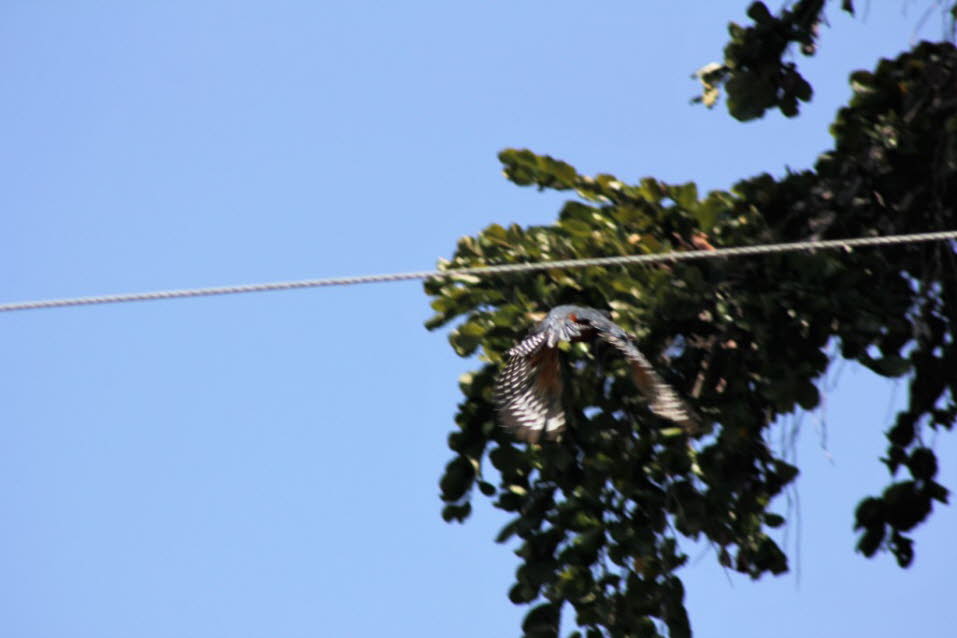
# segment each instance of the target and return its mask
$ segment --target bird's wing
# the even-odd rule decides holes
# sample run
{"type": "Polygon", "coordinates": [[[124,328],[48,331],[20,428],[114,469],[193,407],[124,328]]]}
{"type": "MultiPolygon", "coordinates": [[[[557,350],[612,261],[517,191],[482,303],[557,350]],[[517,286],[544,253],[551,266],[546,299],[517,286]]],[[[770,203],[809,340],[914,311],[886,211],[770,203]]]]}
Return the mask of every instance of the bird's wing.
{"type": "Polygon", "coordinates": [[[629,363],[635,385],[648,402],[650,410],[657,415],[678,424],[689,433],[695,433],[701,426],[700,417],[681,399],[676,390],[662,379],[648,360],[637,348],[628,334],[610,320],[591,321],[600,337],[619,351],[629,363]]]}
{"type": "Polygon", "coordinates": [[[558,349],[547,346],[547,333],[541,332],[529,336],[510,350],[508,363],[496,381],[495,398],[500,423],[511,429],[518,438],[531,443],[538,443],[544,437],[553,441],[565,427],[565,415],[562,406],[562,391],[563,387],[558,349]]]}

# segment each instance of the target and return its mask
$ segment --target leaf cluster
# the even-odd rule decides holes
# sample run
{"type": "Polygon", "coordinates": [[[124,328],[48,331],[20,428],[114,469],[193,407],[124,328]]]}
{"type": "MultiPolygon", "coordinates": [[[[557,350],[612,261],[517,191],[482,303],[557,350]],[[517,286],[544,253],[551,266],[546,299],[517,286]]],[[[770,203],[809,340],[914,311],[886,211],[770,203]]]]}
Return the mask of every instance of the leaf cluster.
{"type": "MultiPolygon", "coordinates": [[[[911,401],[888,434],[888,468],[911,475],[859,505],[856,524],[863,531],[859,547],[867,556],[886,546],[906,566],[914,553],[906,533],[929,514],[932,500],[946,501],[947,490],[934,481],[938,461],[920,434],[927,428],[953,427],[957,392],[957,271],[952,246],[923,245],[850,253],[789,253],[729,261],[707,260],[649,267],[603,267],[484,277],[460,276],[425,283],[435,314],[426,325],[432,330],[451,324],[449,343],[464,358],[478,353],[484,365],[459,379],[463,396],[448,443],[453,455],[440,481],[444,520],[465,521],[475,488],[513,517],[496,539],[517,541],[520,563],[509,596],[514,603],[535,604],[522,625],[526,636],[556,636],[562,611],[573,608],[579,636],[688,636],[690,632],[678,570],[687,560],[679,542],[683,536],[712,544],[720,564],[755,578],[787,570],[787,559],[771,532],[785,522],[772,502],[799,473],[770,444],[770,425],[781,415],[815,408],[820,400],[816,383],[830,363],[828,344],[838,343],[841,354],[891,378],[910,374],[911,401]],[[491,388],[509,347],[551,308],[567,302],[611,310],[615,321],[638,336],[642,350],[657,360],[669,379],[714,426],[693,442],[646,410],[617,358],[575,344],[565,352],[570,429],[560,442],[522,447],[496,423],[491,388]]],[[[854,77],[856,96],[834,124],[835,147],[811,170],[776,179],[763,174],[701,197],[693,183],[670,185],[647,177],[631,185],[610,175],[584,176],[568,163],[524,149],[500,153],[506,176],[517,184],[569,192],[555,225],[527,227],[491,225],[475,237],[462,237],[451,260],[439,264],[448,269],[610,255],[656,253],[796,240],[926,231],[953,227],[957,182],[957,53],[950,45],[921,45],[909,54],[854,77]]],[[[840,424],[871,432],[875,424],[840,424]]]]}
{"type": "MultiPolygon", "coordinates": [[[[884,235],[954,227],[957,198],[957,53],[952,45],[923,43],[895,60],[882,60],[874,73],[860,71],[850,77],[856,93],[849,107],[841,110],[832,129],[837,141],[834,151],[822,157],[817,167],[820,180],[816,194],[822,216],[832,218],[831,226],[842,233],[855,234],[877,231],[884,235]]],[[[883,268],[897,273],[900,288],[907,284],[906,310],[889,315],[869,317],[871,325],[852,338],[844,339],[844,353],[887,377],[909,372],[909,402],[886,435],[888,446],[884,461],[893,477],[905,469],[910,477],[893,483],[879,496],[865,499],[857,509],[855,527],[862,532],[857,548],[870,557],[880,548],[889,548],[903,567],[913,560],[913,541],[904,534],[928,517],[934,501],[947,503],[948,490],[936,482],[937,460],[926,439],[925,429],[951,428],[957,415],[957,344],[954,331],[957,320],[957,262],[952,245],[901,249],[883,268]]]]}
{"type": "MultiPolygon", "coordinates": [[[[726,92],[728,109],[731,115],[742,122],[763,117],[768,110],[777,109],[788,118],[798,115],[801,102],[809,102],[813,94],[812,87],[799,70],[794,55],[795,50],[805,57],[816,54],[820,26],[826,22],[825,10],[828,4],[827,0],[798,0],[784,5],[778,13],[773,13],[763,1],[752,2],[746,12],[752,23],[745,26],[733,22],[728,25],[730,39],[724,50],[724,62],[710,64],[695,73],[702,85],[702,94],[692,100],[712,107],[716,103],[722,89],[726,92]]],[[[840,10],[854,15],[854,0],[840,0],[840,10]]],[[[957,22],[957,2],[951,2],[948,10],[952,26],[957,22]]]]}
{"type": "MultiPolygon", "coordinates": [[[[786,117],[795,117],[799,112],[799,102],[809,102],[813,93],[811,86],[801,74],[793,61],[786,60],[786,56],[796,44],[803,55],[809,56],[815,53],[819,26],[823,18],[826,0],[799,0],[791,6],[783,8],[778,15],[773,15],[764,2],[753,2],[746,11],[753,24],[745,27],[733,22],[728,25],[730,40],[724,49],[724,64],[710,66],[698,73],[704,89],[702,95],[694,100],[710,106],[714,104],[722,87],[726,90],[729,113],[738,120],[745,121],[762,117],[768,109],[778,108],[786,117]]],[[[842,5],[843,10],[853,13],[852,0],[843,0],[842,5]]]]}

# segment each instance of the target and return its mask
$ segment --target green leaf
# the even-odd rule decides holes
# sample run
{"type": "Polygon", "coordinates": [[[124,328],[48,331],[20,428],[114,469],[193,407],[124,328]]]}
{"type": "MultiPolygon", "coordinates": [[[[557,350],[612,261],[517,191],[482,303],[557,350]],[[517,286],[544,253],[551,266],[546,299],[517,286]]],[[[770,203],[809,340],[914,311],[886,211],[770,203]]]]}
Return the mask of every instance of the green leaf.
{"type": "Polygon", "coordinates": [[[916,484],[912,481],[903,481],[892,485],[886,489],[883,495],[885,506],[886,517],[891,526],[898,530],[908,531],[925,519],[931,510],[931,499],[927,494],[918,490],[916,484]]]}
{"type": "Polygon", "coordinates": [[[868,367],[877,373],[889,377],[898,377],[907,373],[911,368],[911,364],[909,360],[896,355],[892,355],[876,360],[872,360],[867,363],[868,367]]]}
{"type": "Polygon", "coordinates": [[[475,476],[473,464],[466,458],[462,456],[456,456],[447,466],[444,474],[440,482],[440,486],[442,493],[442,498],[447,501],[456,501],[460,499],[470,487],[475,476]]]}
{"type": "Polygon", "coordinates": [[[926,490],[929,497],[944,504],[948,504],[949,490],[943,486],[933,481],[929,481],[926,490]]]}
{"type": "Polygon", "coordinates": [[[698,193],[696,184],[692,182],[671,188],[671,196],[680,207],[685,210],[693,210],[698,205],[698,193]]]}
{"type": "Polygon", "coordinates": [[[524,520],[520,517],[512,520],[503,527],[495,538],[495,543],[503,543],[507,541],[515,534],[524,520]]]}
{"type": "Polygon", "coordinates": [[[575,236],[583,237],[587,237],[591,235],[593,231],[592,227],[585,222],[575,219],[568,219],[560,222],[560,226],[566,231],[575,236]]]}
{"type": "Polygon", "coordinates": [[[914,478],[927,481],[935,477],[938,470],[936,457],[933,451],[928,448],[923,447],[919,447],[912,452],[906,464],[914,478]]]}
{"type": "Polygon", "coordinates": [[[855,525],[855,529],[876,527],[876,526],[883,527],[885,521],[884,510],[884,504],[881,499],[873,498],[867,498],[860,502],[857,508],[855,516],[856,521],[855,525]]]}
{"type": "Polygon", "coordinates": [[[795,389],[796,393],[796,399],[801,408],[807,410],[812,410],[818,406],[820,401],[820,396],[818,390],[814,384],[809,381],[804,381],[797,384],[795,389]]]}
{"type": "Polygon", "coordinates": [[[495,448],[489,453],[489,457],[495,468],[505,475],[525,466],[525,458],[523,453],[517,448],[511,445],[503,444],[495,448]]]}
{"type": "Polygon", "coordinates": [[[495,486],[485,481],[478,481],[477,483],[481,492],[486,496],[493,496],[497,493],[495,486]]]}
{"type": "Polygon", "coordinates": [[[773,17],[763,2],[753,2],[749,7],[747,11],[747,15],[758,24],[767,24],[773,22],[774,18],[773,17]]]}
{"type": "Polygon", "coordinates": [[[858,542],[856,549],[868,557],[873,556],[880,547],[885,535],[885,527],[882,525],[867,529],[858,542]]]}
{"type": "Polygon", "coordinates": [[[783,484],[787,484],[793,481],[799,475],[799,469],[795,466],[781,460],[777,460],[774,462],[775,472],[778,476],[783,484]]]}
{"type": "Polygon", "coordinates": [[[526,616],[522,624],[522,628],[526,636],[555,636],[558,630],[560,613],[560,606],[553,603],[544,603],[532,609],[526,616]]]}
{"type": "Polygon", "coordinates": [[[523,583],[516,583],[510,590],[508,596],[510,601],[516,604],[523,604],[531,602],[537,598],[538,594],[538,588],[532,587],[523,583]]]}
{"type": "Polygon", "coordinates": [[[475,321],[471,321],[464,324],[458,328],[458,331],[461,335],[478,339],[485,335],[485,328],[475,321]]]}
{"type": "Polygon", "coordinates": [[[896,558],[900,567],[905,568],[909,567],[913,560],[914,556],[913,541],[896,531],[892,534],[889,545],[896,558]]]}
{"type": "Polygon", "coordinates": [[[471,514],[471,503],[466,503],[461,505],[450,504],[445,506],[442,511],[442,517],[445,522],[463,522],[471,514]]]}

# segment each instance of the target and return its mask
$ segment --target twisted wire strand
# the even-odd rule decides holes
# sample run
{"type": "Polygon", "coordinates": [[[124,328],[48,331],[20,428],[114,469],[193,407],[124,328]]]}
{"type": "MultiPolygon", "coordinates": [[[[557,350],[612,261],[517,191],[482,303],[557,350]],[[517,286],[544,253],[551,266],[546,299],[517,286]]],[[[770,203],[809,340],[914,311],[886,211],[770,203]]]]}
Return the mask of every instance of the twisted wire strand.
{"type": "Polygon", "coordinates": [[[7,312],[65,307],[133,302],[311,288],[418,280],[454,278],[460,276],[483,276],[596,266],[627,265],[714,259],[827,249],[844,249],[952,240],[957,240],[957,230],[910,234],[828,240],[815,240],[722,248],[707,250],[560,260],[529,263],[495,265],[469,268],[407,272],[273,282],[212,287],[155,291],[16,302],[0,304],[0,312],[7,312]]]}

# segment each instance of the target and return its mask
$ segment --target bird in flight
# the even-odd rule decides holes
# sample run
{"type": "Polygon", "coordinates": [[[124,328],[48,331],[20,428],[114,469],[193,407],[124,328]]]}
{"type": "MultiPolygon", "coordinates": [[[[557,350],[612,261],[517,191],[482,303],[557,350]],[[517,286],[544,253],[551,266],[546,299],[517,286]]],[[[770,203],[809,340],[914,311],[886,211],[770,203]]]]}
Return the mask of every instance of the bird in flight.
{"type": "Polygon", "coordinates": [[[517,438],[532,443],[556,439],[567,423],[562,403],[563,382],[558,346],[559,342],[593,341],[597,337],[614,347],[628,361],[636,387],[646,399],[652,412],[679,425],[689,432],[695,432],[701,421],[674,389],[661,378],[648,360],[636,347],[631,336],[598,310],[583,306],[563,305],[551,310],[545,319],[535,326],[528,336],[508,351],[509,361],[495,383],[495,400],[500,423],[513,431],[517,438]]]}

